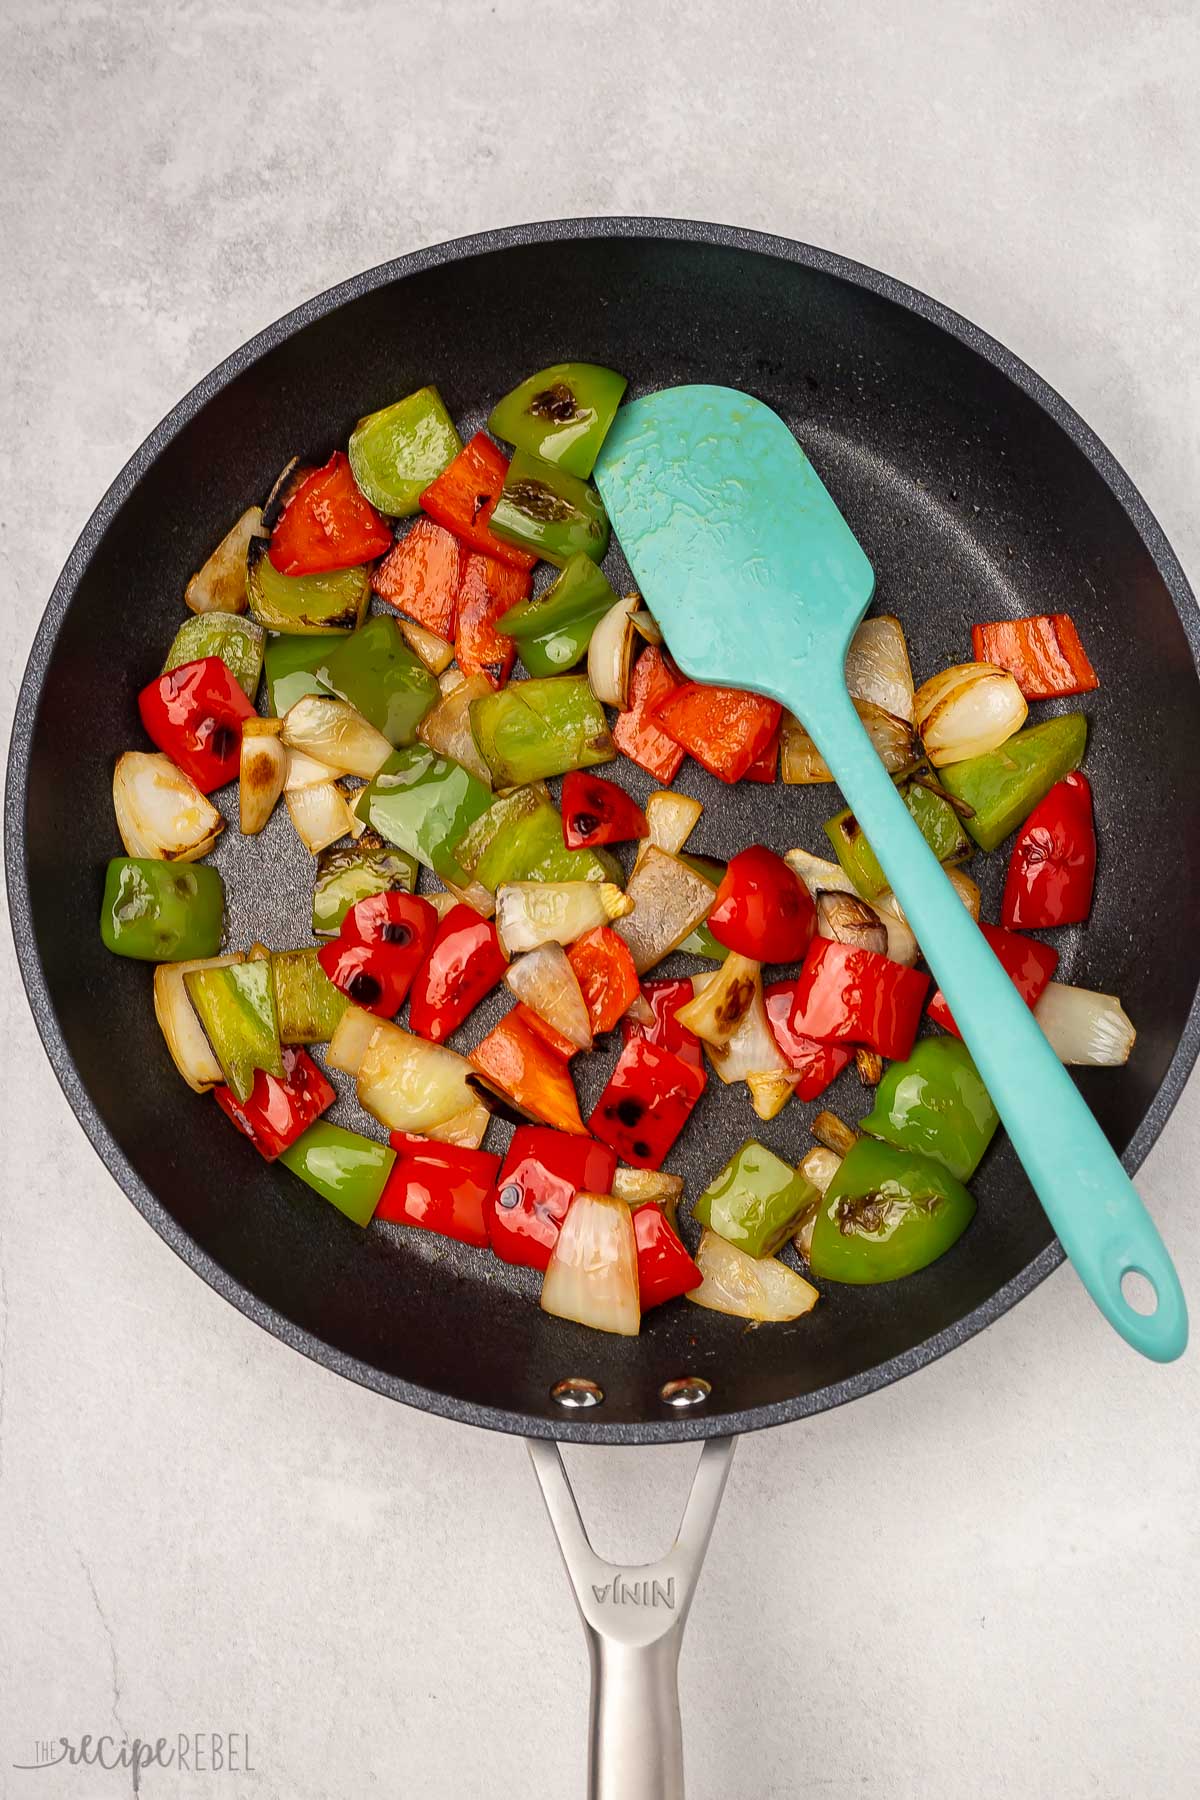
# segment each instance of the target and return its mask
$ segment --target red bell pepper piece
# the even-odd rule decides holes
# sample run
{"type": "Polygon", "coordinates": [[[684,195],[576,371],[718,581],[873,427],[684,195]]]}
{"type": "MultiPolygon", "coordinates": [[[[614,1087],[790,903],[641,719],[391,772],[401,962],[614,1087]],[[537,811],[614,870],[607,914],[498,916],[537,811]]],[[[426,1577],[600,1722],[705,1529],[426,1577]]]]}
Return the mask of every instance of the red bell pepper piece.
{"type": "Polygon", "coordinates": [[[702,1283],[703,1275],[659,1207],[650,1202],[633,1209],[633,1219],[637,1258],[640,1303],[642,1312],[691,1290],[702,1283]]]}
{"type": "Polygon", "coordinates": [[[1032,700],[1075,695],[1096,689],[1100,684],[1069,614],[1061,613],[975,625],[971,628],[974,660],[988,662],[1013,673],[1024,697],[1032,700]]]}
{"type": "Polygon", "coordinates": [[[460,903],[451,908],[441,921],[424,960],[413,979],[409,997],[409,1025],[415,1033],[437,1044],[445,1041],[501,980],[507,967],[492,920],[482,918],[471,906],[460,903]]]}
{"type": "Polygon", "coordinates": [[[488,525],[508,472],[508,459],[484,432],[478,432],[448,466],[422,494],[419,502],[424,511],[471,549],[523,571],[531,570],[538,558],[493,535],[488,525]]]}
{"type": "Polygon", "coordinates": [[[618,1158],[610,1148],[587,1136],[571,1136],[539,1126],[523,1126],[516,1129],[497,1180],[486,1201],[485,1212],[491,1246],[496,1255],[507,1262],[545,1270],[569,1205],[578,1191],[609,1193],[618,1158]]]}
{"type": "Polygon", "coordinates": [[[509,1016],[518,1020],[543,1039],[552,1051],[566,1063],[578,1052],[578,1047],[547,1020],[523,1002],[519,1002],[509,1016]]]}
{"type": "Polygon", "coordinates": [[[658,646],[648,645],[635,664],[630,683],[628,709],[618,714],[612,733],[616,748],[665,785],[670,785],[684,760],[684,750],[653,721],[654,708],[680,687],[681,680],[672,663],[658,646]]]}
{"type": "MultiPolygon", "coordinates": [[[[1023,998],[1032,1009],[1053,976],[1060,955],[1054,947],[1003,928],[981,923],[980,930],[1023,998]]],[[[940,987],[929,1004],[928,1015],[930,1019],[956,1036],[961,1036],[940,987]]]]}
{"type": "Polygon", "coordinates": [[[337,450],[323,468],[310,471],[297,485],[271,535],[268,554],[273,567],[284,576],[298,576],[333,571],[371,561],[390,550],[393,540],[392,527],[368,502],[356,485],[346,454],[337,450]]]}
{"type": "Polygon", "coordinates": [[[656,704],[652,720],[718,779],[731,783],[741,779],[763,752],[780,725],[782,709],[777,702],[755,694],[688,681],[656,704]]]}
{"type": "Polygon", "coordinates": [[[675,1017],[677,1010],[694,998],[694,984],[690,978],[662,979],[645,983],[641,990],[654,1015],[653,1024],[647,1024],[628,1017],[623,1020],[623,1031],[625,1042],[638,1037],[670,1052],[703,1071],[703,1056],[699,1038],[675,1017]]]}
{"type": "Polygon", "coordinates": [[[803,1103],[817,1098],[848,1065],[853,1057],[853,1050],[836,1043],[823,1043],[794,1030],[791,1021],[796,999],[796,980],[772,983],[764,988],[764,1001],[769,1023],[778,1047],[798,1078],[794,1092],[803,1103]]]}
{"type": "Polygon", "coordinates": [[[778,724],[766,747],[745,772],[743,779],[756,783],[771,784],[776,781],[778,765],[781,730],[781,724],[778,724]]]}
{"type": "Polygon", "coordinates": [[[627,1041],[612,1075],[588,1120],[592,1133],[613,1148],[623,1160],[636,1167],[658,1169],[677,1138],[707,1083],[703,1070],[641,1037],[627,1041]]]}
{"type": "Polygon", "coordinates": [[[372,578],[372,588],[384,600],[428,630],[450,642],[454,638],[462,576],[462,567],[466,554],[456,538],[430,518],[420,516],[377,567],[372,578]]]}
{"type": "Polygon", "coordinates": [[[504,685],[516,657],[515,639],[496,630],[496,621],[510,608],[528,597],[531,583],[528,573],[496,561],[492,557],[473,553],[465,556],[455,635],[455,657],[465,675],[482,674],[496,690],[504,685]]]}
{"type": "Polygon", "coordinates": [[[816,907],[808,888],[783,859],[763,845],[753,845],[733,856],[718,887],[717,896],[708,918],[709,928],[719,943],[758,962],[779,963],[797,961],[804,955],[816,929],[816,907]]]}
{"type": "Polygon", "coordinates": [[[1090,911],[1095,878],[1097,847],[1090,783],[1078,770],[1055,784],[1028,817],[1013,845],[1000,913],[1006,928],[1041,929],[1085,921],[1090,911]]]}
{"type": "Polygon", "coordinates": [[[496,1180],[501,1158],[489,1152],[429,1140],[414,1134],[391,1132],[389,1142],[398,1153],[374,1217],[431,1230],[477,1247],[487,1248],[488,1236],[484,1206],[496,1180]]]}
{"type": "Polygon", "coordinates": [[[151,740],[206,794],[236,778],[239,770],[242,721],[255,711],[228,666],[215,655],[184,664],[156,678],[139,693],[138,704],[143,725],[151,740]]]}
{"type": "Polygon", "coordinates": [[[645,814],[631,796],[613,782],[576,769],[564,777],[561,798],[564,844],[571,849],[594,847],[649,837],[649,827],[645,814]]]}
{"type": "Polygon", "coordinates": [[[567,950],[568,959],[579,983],[588,1011],[593,1035],[599,1035],[612,1030],[637,996],[639,989],[638,977],[631,952],[622,938],[607,926],[597,926],[585,933],[567,950]]]}
{"type": "Polygon", "coordinates": [[[301,1047],[283,1046],[280,1052],[285,1073],[282,1079],[257,1069],[250,1097],[242,1103],[225,1084],[212,1090],[220,1108],[268,1162],[274,1160],[306,1131],[311,1124],[333,1104],[337,1094],[323,1072],[301,1047]]]}
{"type": "Polygon", "coordinates": [[[397,891],[370,896],[351,907],[344,918],[338,939],[321,947],[317,958],[328,979],[362,1009],[382,1017],[395,1017],[415,975],[425,958],[437,929],[437,915],[428,901],[417,895],[397,891]]]}
{"type": "Polygon", "coordinates": [[[521,1017],[519,1008],[502,1019],[469,1055],[470,1063],[490,1082],[508,1096],[519,1110],[566,1132],[582,1135],[586,1133],[566,1060],[547,1043],[546,1038],[521,1017]]]}
{"type": "Polygon", "coordinates": [[[903,1060],[910,1054],[930,982],[929,976],[889,960],[885,955],[818,936],[811,943],[796,982],[796,996],[790,1023],[795,1032],[825,1042],[848,1042],[873,1048],[888,1059],[903,1060]]]}

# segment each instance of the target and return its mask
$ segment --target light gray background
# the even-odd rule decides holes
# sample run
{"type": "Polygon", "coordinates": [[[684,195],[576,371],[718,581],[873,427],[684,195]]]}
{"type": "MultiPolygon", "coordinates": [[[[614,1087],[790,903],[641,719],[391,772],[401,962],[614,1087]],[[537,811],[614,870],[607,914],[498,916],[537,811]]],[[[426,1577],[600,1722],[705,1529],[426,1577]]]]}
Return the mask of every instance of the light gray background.
{"type": "MultiPolygon", "coordinates": [[[[342,276],[416,246],[497,223],[588,212],[657,212],[739,222],[829,245],[926,288],[1001,337],[1067,395],[1131,470],[1193,574],[1200,569],[1197,112],[1200,38],[1194,5],[962,0],[858,5],[437,0],[375,8],[326,0],[89,3],[0,3],[0,467],[0,683],[6,715],[43,602],[79,528],[119,466],[177,397],[254,330],[342,276]]],[[[346,1796],[568,1796],[581,1793],[586,1687],[581,1636],[522,1446],[401,1410],[310,1366],[244,1321],[174,1260],[102,1171],[55,1085],[5,958],[0,1324],[0,1794],[90,1800],[127,1786],[120,1775],[13,1772],[50,1732],[247,1730],[254,1778],[145,1775],[146,1795],[341,1800],[346,1796]]],[[[1122,1348],[1065,1272],[953,1359],[850,1409],[742,1445],[691,1623],[682,1674],[694,1799],[953,1800],[986,1792],[1037,1800],[1192,1800],[1199,1764],[1197,1359],[1159,1371],[1122,1348]]],[[[692,1451],[572,1455],[600,1548],[629,1559],[654,1553],[671,1534],[692,1451]]],[[[1200,1091],[1194,1084],[1145,1168],[1142,1184],[1198,1300],[1200,1091]]]]}

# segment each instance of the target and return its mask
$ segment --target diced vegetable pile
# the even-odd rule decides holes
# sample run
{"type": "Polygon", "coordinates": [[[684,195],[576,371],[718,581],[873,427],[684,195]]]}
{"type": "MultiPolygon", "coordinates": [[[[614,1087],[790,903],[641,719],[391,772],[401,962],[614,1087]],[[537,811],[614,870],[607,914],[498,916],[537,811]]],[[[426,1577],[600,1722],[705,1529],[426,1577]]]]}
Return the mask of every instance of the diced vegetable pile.
{"type": "MultiPolygon", "coordinates": [[[[750,1321],[794,1320],[817,1302],[813,1282],[876,1283],[912,1274],[948,1250],[973,1218],[969,1183],[998,1125],[995,1110],[867,839],[847,809],[824,826],[836,860],[750,843],[724,866],[689,849],[704,808],[670,788],[687,755],[723,782],[828,783],[830,775],[801,723],[761,696],[685,680],[639,595],[617,596],[603,570],[610,526],[589,475],[626,387],[613,371],[577,362],[539,371],[503,399],[466,445],[432,386],[366,417],[322,468],[288,463],[263,507],[247,508],[185,590],[188,616],[138,707],[152,750],[129,750],[114,769],[114,810],[126,855],[108,864],[100,928],[111,952],[154,963],[155,1012],[177,1070],[269,1161],[276,1160],[352,1221],[439,1232],[508,1262],[542,1269],[545,1311],[611,1332],[637,1334],[643,1312],[679,1297],[750,1321]],[[241,833],[260,834],[281,799],[314,866],[310,943],[223,951],[224,883],[208,863],[225,822],[207,796],[237,780],[241,833]],[[817,1100],[853,1061],[874,1105],[857,1130],[823,1109],[811,1121],[816,1144],[797,1169],[754,1138],[741,1144],[679,1221],[683,1181],[664,1167],[709,1079],[744,1084],[760,1120],[817,1100]],[[581,1117],[571,1064],[608,1049],[619,1027],[620,1049],[590,1117],[581,1117]],[[359,1106],[388,1139],[325,1118],[337,1096],[324,1067],[353,1077],[359,1106]],[[451,1044],[482,1000],[506,986],[512,1008],[464,1053],[451,1044]],[[642,806],[598,769],[628,757],[661,785],[642,806]],[[652,972],[676,951],[710,967],[666,980],[652,972]],[[482,1147],[495,1119],[517,1126],[504,1154],[482,1147]],[[557,571],[533,591],[539,561],[557,571]]],[[[1065,1063],[1121,1064],[1135,1034],[1117,999],[1055,983],[1055,944],[1034,935],[1088,919],[1097,848],[1079,712],[1028,721],[1028,703],[1086,693],[1099,683],[1068,615],[975,625],[973,656],[915,687],[901,622],[874,615],[855,634],[846,679],[862,720],[914,819],[976,919],[981,890],[958,865],[1014,835],[999,922],[981,929],[1065,1063]]]]}

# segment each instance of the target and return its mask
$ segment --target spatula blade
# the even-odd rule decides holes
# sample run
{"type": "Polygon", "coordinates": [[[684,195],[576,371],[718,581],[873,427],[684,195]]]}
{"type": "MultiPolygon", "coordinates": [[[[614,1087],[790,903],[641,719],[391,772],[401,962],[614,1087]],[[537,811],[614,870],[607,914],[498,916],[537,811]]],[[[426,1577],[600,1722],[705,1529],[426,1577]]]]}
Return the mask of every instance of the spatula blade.
{"type": "Polygon", "coordinates": [[[849,639],[871,600],[875,580],[871,564],[794,436],[775,412],[749,395],[720,386],[694,385],[662,390],[629,403],[619,411],[593,472],[612,524],[641,592],[684,672],[696,680],[750,688],[781,698],[841,670],[849,639]]]}

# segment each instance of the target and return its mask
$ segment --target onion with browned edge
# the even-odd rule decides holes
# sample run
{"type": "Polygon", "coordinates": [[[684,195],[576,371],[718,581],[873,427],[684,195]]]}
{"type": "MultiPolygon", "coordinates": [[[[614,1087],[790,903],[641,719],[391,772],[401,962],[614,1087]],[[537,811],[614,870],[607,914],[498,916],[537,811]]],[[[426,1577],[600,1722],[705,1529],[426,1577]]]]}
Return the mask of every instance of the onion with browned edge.
{"type": "Polygon", "coordinates": [[[219,812],[186,774],[163,753],[126,752],[118,758],[113,775],[113,801],[118,831],[127,854],[131,857],[184,862],[195,860],[211,852],[225,824],[219,812]]]}
{"type": "Polygon", "coordinates": [[[936,766],[959,762],[998,748],[1023,725],[1029,709],[1013,674],[989,663],[973,662],[951,666],[923,683],[914,696],[915,721],[930,762],[936,766]]]}
{"type": "Polygon", "coordinates": [[[700,1286],[689,1291],[685,1298],[700,1306],[756,1322],[785,1322],[811,1311],[819,1298],[818,1289],[775,1257],[754,1259],[710,1229],[704,1229],[695,1259],[704,1277],[700,1286]]]}

